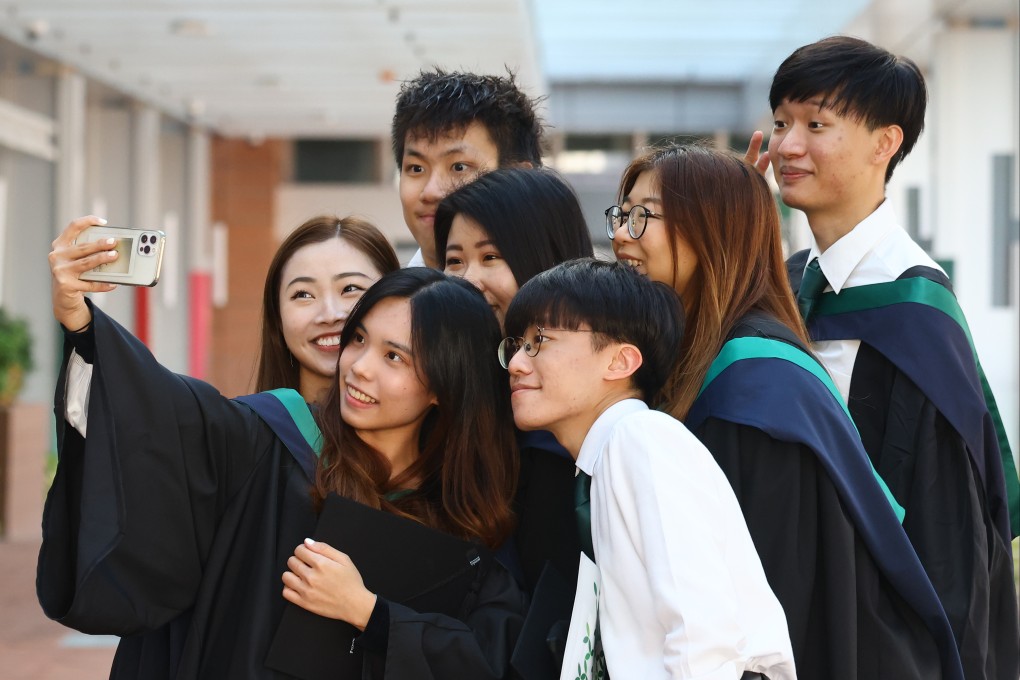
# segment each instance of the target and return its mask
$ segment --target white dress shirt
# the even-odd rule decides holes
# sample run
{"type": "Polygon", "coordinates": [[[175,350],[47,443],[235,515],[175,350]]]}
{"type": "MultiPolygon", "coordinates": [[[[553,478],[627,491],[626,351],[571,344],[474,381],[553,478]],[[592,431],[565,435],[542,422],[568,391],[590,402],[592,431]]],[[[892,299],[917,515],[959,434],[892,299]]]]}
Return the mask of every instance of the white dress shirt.
{"type": "Polygon", "coordinates": [[[792,680],[796,675],[785,614],[768,584],[730,484],[706,448],[680,422],[663,413],[650,410],[641,400],[629,399],[614,404],[596,420],[581,446],[576,465],[592,477],[590,497],[593,547],[603,586],[599,598],[599,622],[610,678],[736,680],[746,671],[765,673],[771,680],[792,680]]]}
{"type": "Polygon", "coordinates": [[[420,267],[426,267],[427,265],[424,260],[421,249],[418,249],[405,266],[405,268],[420,267]]]}
{"type": "MultiPolygon", "coordinates": [[[[885,200],[875,211],[821,254],[813,239],[807,263],[816,257],[829,285],[824,289],[839,294],[843,289],[864,285],[894,281],[910,267],[921,265],[943,270],[910,237],[897,221],[889,201],[885,200]]],[[[812,349],[831,375],[844,401],[848,400],[852,374],[860,344],[858,339],[811,342],[812,349]]]]}

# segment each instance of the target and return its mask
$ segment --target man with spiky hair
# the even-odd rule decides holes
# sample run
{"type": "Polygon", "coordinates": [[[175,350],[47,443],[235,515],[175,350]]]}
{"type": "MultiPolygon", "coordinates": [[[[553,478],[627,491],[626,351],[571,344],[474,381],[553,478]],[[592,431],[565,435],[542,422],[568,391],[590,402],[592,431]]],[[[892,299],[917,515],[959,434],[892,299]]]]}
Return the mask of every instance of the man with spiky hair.
{"type": "Polygon", "coordinates": [[[400,169],[399,192],[405,221],[420,249],[409,264],[443,269],[443,263],[435,251],[433,231],[436,208],[440,200],[454,188],[489,170],[514,165],[541,166],[542,123],[535,111],[537,102],[519,89],[513,72],[499,76],[444,71],[437,68],[420,74],[401,86],[392,123],[392,136],[395,159],[400,169]]]}

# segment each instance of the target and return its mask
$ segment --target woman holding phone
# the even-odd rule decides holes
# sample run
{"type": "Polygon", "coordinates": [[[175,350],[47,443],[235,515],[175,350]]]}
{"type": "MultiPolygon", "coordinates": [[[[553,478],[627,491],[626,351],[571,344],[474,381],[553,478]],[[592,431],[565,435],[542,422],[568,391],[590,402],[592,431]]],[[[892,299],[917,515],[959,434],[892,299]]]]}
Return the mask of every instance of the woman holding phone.
{"type": "MultiPolygon", "coordinates": [[[[360,657],[356,677],[505,678],[524,606],[513,578],[493,559],[471,563],[480,570],[469,598],[453,603],[460,614],[420,612],[366,588],[357,563],[334,546],[303,540],[315,534],[318,510],[335,494],[387,515],[401,517],[481,548],[499,546],[512,531],[511,496],[517,468],[506,380],[492,354],[501,332],[487,304],[473,287],[434,271],[413,268],[388,274],[366,292],[341,332],[339,372],[317,414],[318,454],[301,455],[246,403],[225,399],[208,384],[165,370],[137,340],[83,297],[103,285],[80,281],[80,274],[108,258],[106,244],[73,245],[75,235],[97,219],[77,219],[56,239],[51,257],[54,316],[65,327],[65,357],[57,396],[59,464],[46,506],[37,585],[42,608],[52,618],[83,631],[121,635],[111,678],[280,678],[266,663],[287,602],[325,618],[346,622],[356,630],[349,652],[360,657]],[[84,387],[89,396],[87,412],[67,413],[63,393],[84,387]]],[[[395,565],[412,579],[417,566],[409,560],[395,565]]],[[[379,550],[391,548],[380,535],[379,550]]]]}

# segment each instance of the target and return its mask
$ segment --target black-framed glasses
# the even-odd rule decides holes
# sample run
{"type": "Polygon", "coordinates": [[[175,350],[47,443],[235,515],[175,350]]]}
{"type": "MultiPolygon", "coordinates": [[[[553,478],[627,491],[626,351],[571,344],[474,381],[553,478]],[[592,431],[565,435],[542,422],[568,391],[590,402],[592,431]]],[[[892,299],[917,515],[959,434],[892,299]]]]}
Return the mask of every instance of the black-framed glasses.
{"type": "Polygon", "coordinates": [[[547,331],[566,332],[595,332],[590,329],[557,329],[538,326],[532,341],[528,341],[521,337],[506,337],[500,343],[497,349],[497,353],[500,364],[504,369],[508,369],[510,361],[522,348],[528,357],[536,357],[539,353],[543,338],[543,334],[547,331]]]}
{"type": "Polygon", "coordinates": [[[662,218],[661,214],[652,211],[642,205],[635,205],[629,211],[625,211],[617,204],[605,210],[607,235],[612,241],[615,237],[615,232],[626,222],[630,237],[636,240],[643,235],[649,218],[662,218]]]}

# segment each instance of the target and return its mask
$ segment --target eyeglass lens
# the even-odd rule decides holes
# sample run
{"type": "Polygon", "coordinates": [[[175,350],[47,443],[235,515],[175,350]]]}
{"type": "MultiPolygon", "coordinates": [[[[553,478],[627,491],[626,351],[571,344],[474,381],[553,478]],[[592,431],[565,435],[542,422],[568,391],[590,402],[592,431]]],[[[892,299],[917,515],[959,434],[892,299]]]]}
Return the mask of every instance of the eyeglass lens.
{"type": "Polygon", "coordinates": [[[635,205],[629,211],[625,212],[618,206],[613,206],[606,211],[606,222],[607,234],[612,241],[615,237],[615,233],[622,225],[625,217],[627,221],[628,231],[631,238],[637,239],[642,236],[647,224],[648,209],[641,205],[635,205]]]}

